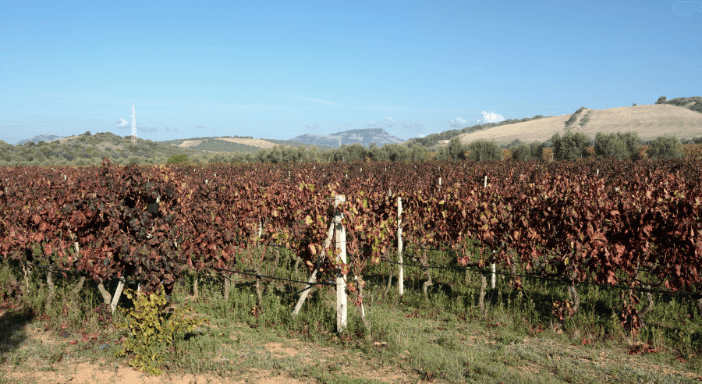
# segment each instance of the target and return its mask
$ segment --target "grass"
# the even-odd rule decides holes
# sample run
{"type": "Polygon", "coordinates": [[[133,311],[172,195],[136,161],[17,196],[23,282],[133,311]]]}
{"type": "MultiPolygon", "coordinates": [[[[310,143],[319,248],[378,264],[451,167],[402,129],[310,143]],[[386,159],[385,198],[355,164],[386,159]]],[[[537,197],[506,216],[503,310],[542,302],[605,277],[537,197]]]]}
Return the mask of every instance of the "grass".
{"type": "MultiPolygon", "coordinates": [[[[498,277],[496,288],[487,290],[485,315],[477,307],[480,275],[457,270],[432,270],[433,285],[429,287],[427,302],[421,290],[426,274],[419,268],[405,267],[405,295],[399,298],[395,281],[386,298],[382,297],[390,267],[385,262],[367,269],[364,305],[371,330],[366,330],[353,304],[349,309],[347,331],[336,334],[335,287],[314,288],[300,315],[292,317],[290,313],[298,298],[299,285],[263,280],[263,309],[254,316],[257,300],[254,280],[236,276],[229,301],[223,301],[221,277],[208,274],[199,275],[199,298],[192,298],[193,275],[186,275],[173,291],[172,304],[192,306],[198,315],[210,318],[209,323],[177,339],[170,350],[166,370],[169,375],[191,374],[213,378],[248,378],[249,382],[260,382],[262,374],[313,383],[415,382],[419,380],[454,383],[628,383],[632,382],[683,383],[696,381],[702,373],[701,345],[702,321],[693,302],[687,298],[656,294],[654,310],[646,316],[647,326],[635,337],[625,333],[620,324],[621,292],[588,285],[578,286],[582,304],[579,312],[562,323],[551,314],[552,301],[569,299],[564,287],[552,282],[525,280],[522,290],[513,292],[507,278],[498,277]],[[634,354],[638,350],[658,352],[634,354]]],[[[78,298],[70,293],[76,278],[57,278],[57,293],[51,305],[46,305],[45,275],[36,268],[30,276],[29,294],[6,298],[0,321],[0,382],[28,382],[9,373],[33,366],[36,372],[63,372],[80,361],[104,367],[125,366],[125,360],[114,357],[122,333],[113,326],[125,318],[119,310],[113,318],[107,313],[95,286],[87,284],[78,298]]],[[[307,279],[307,272],[301,268],[296,275],[292,254],[282,249],[279,269],[272,271],[272,260],[265,260],[263,274],[307,279]]],[[[4,287],[22,276],[18,268],[5,263],[0,275],[4,287]]],[[[428,259],[435,265],[451,265],[450,255],[431,251],[428,259]]],[[[130,306],[124,299],[119,306],[130,306]]]]}

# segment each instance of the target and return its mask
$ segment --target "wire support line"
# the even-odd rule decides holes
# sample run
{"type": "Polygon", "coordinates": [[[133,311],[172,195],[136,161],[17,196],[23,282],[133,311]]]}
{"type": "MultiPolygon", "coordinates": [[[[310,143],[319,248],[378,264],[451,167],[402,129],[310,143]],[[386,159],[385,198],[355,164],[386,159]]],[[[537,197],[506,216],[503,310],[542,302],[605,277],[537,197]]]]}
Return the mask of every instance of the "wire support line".
{"type": "MultiPolygon", "coordinates": [[[[405,266],[409,266],[422,268],[437,269],[466,269],[464,268],[457,267],[451,266],[435,266],[431,265],[413,264],[401,263],[392,261],[388,259],[382,258],[381,259],[381,260],[386,262],[405,266]]],[[[403,254],[403,256],[410,256],[411,258],[411,255],[403,254]]]]}
{"type": "MultiPolygon", "coordinates": [[[[389,260],[385,258],[380,258],[384,262],[406,266],[435,269],[445,269],[468,270],[475,271],[487,274],[493,274],[514,277],[520,277],[555,282],[570,286],[571,282],[567,279],[562,279],[550,278],[526,274],[512,274],[514,273],[487,270],[485,269],[471,267],[453,266],[437,266],[401,263],[389,260]]],[[[632,290],[636,291],[676,295],[690,296],[694,298],[702,298],[702,293],[697,293],[685,291],[673,291],[650,288],[631,287],[613,284],[604,284],[584,281],[576,283],[598,286],[601,287],[625,290],[632,290]]]]}
{"type": "MultiPolygon", "coordinates": [[[[68,273],[72,274],[86,277],[90,277],[90,275],[84,271],[68,270],[63,269],[59,268],[42,266],[27,262],[22,262],[22,264],[29,267],[36,268],[52,272],[68,273]]],[[[123,283],[130,284],[140,284],[144,281],[131,280],[124,277],[118,277],[112,276],[114,277],[107,277],[107,279],[112,280],[121,280],[125,282],[123,283]]]]}
{"type": "MultiPolygon", "coordinates": [[[[239,271],[225,269],[213,267],[206,267],[206,268],[222,272],[227,272],[253,276],[261,278],[265,278],[275,280],[287,281],[292,282],[309,285],[310,286],[299,292],[301,292],[312,287],[312,286],[319,285],[336,286],[336,283],[324,282],[315,282],[311,283],[308,281],[302,281],[263,275],[254,273],[239,271]]],[[[82,271],[71,270],[67,270],[59,268],[49,267],[37,265],[30,263],[23,262],[24,265],[27,266],[53,272],[68,273],[86,277],[90,277],[89,274],[82,271]]],[[[140,284],[144,282],[121,277],[107,277],[111,280],[121,280],[128,284],[140,284]]],[[[181,264],[187,265],[187,263],[177,262],[181,264]]]]}
{"type": "MultiPolygon", "coordinates": [[[[277,277],[271,276],[263,275],[256,273],[241,271],[231,270],[222,268],[212,267],[207,267],[206,265],[205,269],[206,268],[222,272],[226,272],[240,274],[245,275],[254,276],[258,278],[265,278],[275,280],[285,281],[298,283],[302,284],[306,284],[312,286],[317,285],[321,285],[336,286],[336,283],[324,282],[313,282],[296,280],[277,277]]],[[[177,262],[181,264],[187,265],[187,263],[177,262]]]]}

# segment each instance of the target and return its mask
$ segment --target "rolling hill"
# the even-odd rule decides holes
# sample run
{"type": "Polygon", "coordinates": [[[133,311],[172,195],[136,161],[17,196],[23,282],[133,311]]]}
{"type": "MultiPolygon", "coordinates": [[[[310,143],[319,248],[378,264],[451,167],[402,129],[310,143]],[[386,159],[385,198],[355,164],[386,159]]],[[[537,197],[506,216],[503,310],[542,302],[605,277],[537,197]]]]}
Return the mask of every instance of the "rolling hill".
{"type": "MultiPolygon", "coordinates": [[[[692,98],[687,102],[679,105],[671,103],[625,107],[597,110],[584,108],[578,114],[549,117],[536,120],[494,127],[482,130],[462,134],[458,136],[463,143],[468,143],[478,140],[493,140],[501,145],[517,140],[524,142],[544,142],[548,140],[556,133],[563,134],[566,130],[566,123],[575,115],[574,121],[568,127],[574,132],[582,132],[594,138],[597,133],[636,132],[642,140],[651,140],[662,135],[673,135],[681,139],[691,139],[697,137],[702,137],[702,113],[695,109],[702,105],[702,99],[692,98]]],[[[447,141],[442,144],[447,145],[447,141]]]]}

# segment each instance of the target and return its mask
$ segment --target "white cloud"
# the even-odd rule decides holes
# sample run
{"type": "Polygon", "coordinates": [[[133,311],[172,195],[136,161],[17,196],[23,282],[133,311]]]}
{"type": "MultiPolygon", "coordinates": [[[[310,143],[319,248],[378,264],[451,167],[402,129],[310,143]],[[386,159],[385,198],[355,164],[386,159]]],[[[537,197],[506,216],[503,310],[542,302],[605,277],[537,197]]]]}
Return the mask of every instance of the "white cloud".
{"type": "Polygon", "coordinates": [[[121,118],[116,122],[115,127],[119,128],[123,128],[128,126],[128,124],[129,124],[127,120],[121,118]]]}
{"type": "Polygon", "coordinates": [[[394,126],[395,122],[391,117],[386,117],[384,123],[385,125],[389,127],[394,126]]]}
{"type": "Polygon", "coordinates": [[[365,125],[366,128],[377,128],[378,125],[379,124],[373,121],[368,121],[365,125]]]}
{"type": "Polygon", "coordinates": [[[490,112],[483,111],[480,113],[484,116],[483,117],[482,119],[478,119],[478,122],[482,122],[483,124],[488,123],[497,123],[505,120],[505,119],[502,115],[490,112]]]}
{"type": "Polygon", "coordinates": [[[451,127],[463,127],[466,125],[466,121],[459,117],[454,118],[456,119],[451,119],[449,123],[451,127]]]}
{"type": "Polygon", "coordinates": [[[426,135],[424,134],[420,134],[419,137],[422,138],[426,137],[426,135]]]}

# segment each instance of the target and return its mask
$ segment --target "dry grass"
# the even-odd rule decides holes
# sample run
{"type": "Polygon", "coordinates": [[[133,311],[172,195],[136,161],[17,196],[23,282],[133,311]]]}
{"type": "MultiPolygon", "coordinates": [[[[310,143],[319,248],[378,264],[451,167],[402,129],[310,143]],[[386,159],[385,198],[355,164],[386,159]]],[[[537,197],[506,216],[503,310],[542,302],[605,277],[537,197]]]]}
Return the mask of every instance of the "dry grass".
{"type": "Polygon", "coordinates": [[[219,140],[231,142],[246,145],[252,146],[264,149],[269,149],[275,147],[277,144],[264,140],[259,139],[239,138],[216,138],[219,140]]]}
{"type": "MultiPolygon", "coordinates": [[[[575,123],[571,126],[574,132],[582,132],[594,138],[596,133],[637,132],[641,139],[648,140],[665,135],[674,135],[681,139],[687,139],[702,136],[702,113],[692,111],[685,108],[667,104],[645,105],[633,107],[623,107],[600,110],[587,109],[582,112],[575,123]],[[579,125],[580,121],[586,114],[590,118],[584,126],[579,125]]],[[[478,140],[494,140],[499,144],[505,144],[517,139],[527,143],[535,141],[543,142],[549,139],[556,133],[564,134],[565,130],[565,123],[572,115],[561,115],[527,122],[512,124],[464,134],[459,136],[463,144],[478,140]]]]}
{"type": "Polygon", "coordinates": [[[175,146],[177,146],[183,148],[187,148],[194,147],[198,145],[203,141],[199,140],[186,140],[182,143],[180,144],[175,146]]]}

